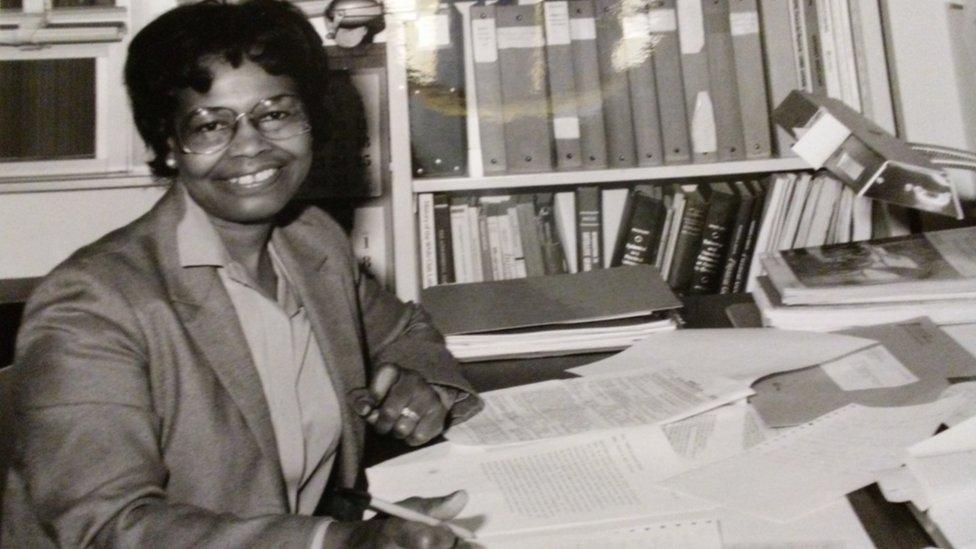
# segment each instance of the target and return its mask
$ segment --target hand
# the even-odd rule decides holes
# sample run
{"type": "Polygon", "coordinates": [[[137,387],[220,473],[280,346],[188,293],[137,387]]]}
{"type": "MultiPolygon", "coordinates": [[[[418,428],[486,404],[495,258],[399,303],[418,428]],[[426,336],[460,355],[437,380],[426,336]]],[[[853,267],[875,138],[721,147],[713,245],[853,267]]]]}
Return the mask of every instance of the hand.
{"type": "MultiPolygon", "coordinates": [[[[442,526],[431,526],[420,523],[383,515],[379,515],[370,521],[347,522],[336,522],[329,525],[326,535],[325,547],[347,547],[436,549],[467,546],[448,529],[442,526]]],[[[424,498],[416,497],[401,501],[399,504],[443,521],[456,517],[467,503],[467,494],[463,491],[457,491],[446,496],[435,498],[424,498]]]]}
{"type": "Polygon", "coordinates": [[[416,372],[390,364],[383,364],[378,370],[368,388],[352,389],[347,396],[352,408],[381,434],[393,433],[395,437],[413,446],[424,444],[442,432],[450,406],[434,388],[416,372]]]}

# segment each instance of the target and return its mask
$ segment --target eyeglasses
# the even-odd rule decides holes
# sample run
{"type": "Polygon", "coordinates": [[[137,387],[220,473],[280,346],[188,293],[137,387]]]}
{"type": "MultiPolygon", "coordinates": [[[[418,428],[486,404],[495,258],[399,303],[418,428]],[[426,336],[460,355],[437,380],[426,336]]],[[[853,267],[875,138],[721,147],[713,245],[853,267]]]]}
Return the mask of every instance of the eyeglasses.
{"type": "Polygon", "coordinates": [[[177,136],[181,150],[185,153],[194,154],[211,154],[223,151],[230,145],[237,132],[240,120],[246,117],[254,128],[264,137],[271,140],[280,140],[289,138],[312,131],[301,99],[296,95],[284,94],[261,100],[245,113],[239,113],[233,109],[222,107],[209,107],[197,109],[189,113],[181,119],[176,128],[177,136]]]}

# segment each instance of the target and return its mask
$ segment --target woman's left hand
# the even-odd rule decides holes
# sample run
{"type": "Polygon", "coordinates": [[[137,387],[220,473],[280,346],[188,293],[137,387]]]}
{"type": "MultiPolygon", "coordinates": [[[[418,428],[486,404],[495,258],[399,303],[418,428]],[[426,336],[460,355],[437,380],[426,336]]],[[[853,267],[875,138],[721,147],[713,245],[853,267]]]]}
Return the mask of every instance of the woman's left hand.
{"type": "Polygon", "coordinates": [[[424,444],[443,431],[450,404],[449,389],[431,385],[416,372],[391,364],[383,364],[379,368],[368,388],[352,389],[348,394],[349,401],[356,413],[363,417],[381,434],[390,434],[412,446],[424,444]]]}

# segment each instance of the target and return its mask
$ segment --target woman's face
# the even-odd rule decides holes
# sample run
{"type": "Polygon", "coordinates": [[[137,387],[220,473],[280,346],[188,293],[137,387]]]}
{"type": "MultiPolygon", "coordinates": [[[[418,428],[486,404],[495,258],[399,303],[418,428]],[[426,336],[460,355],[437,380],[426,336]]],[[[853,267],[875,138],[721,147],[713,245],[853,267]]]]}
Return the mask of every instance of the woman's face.
{"type": "MultiPolygon", "coordinates": [[[[246,115],[237,121],[237,130],[227,148],[217,152],[201,154],[182,152],[177,138],[171,138],[170,145],[177,163],[178,181],[184,185],[189,194],[209,215],[218,220],[244,224],[269,222],[292,198],[308,173],[312,158],[312,137],[307,131],[284,139],[269,139],[257,131],[250,119],[246,115]]],[[[258,65],[245,59],[237,69],[224,61],[216,61],[208,65],[214,78],[210,90],[203,94],[188,88],[179,92],[176,124],[198,109],[222,107],[241,113],[250,113],[261,100],[298,92],[289,77],[271,75],[258,65]]]]}

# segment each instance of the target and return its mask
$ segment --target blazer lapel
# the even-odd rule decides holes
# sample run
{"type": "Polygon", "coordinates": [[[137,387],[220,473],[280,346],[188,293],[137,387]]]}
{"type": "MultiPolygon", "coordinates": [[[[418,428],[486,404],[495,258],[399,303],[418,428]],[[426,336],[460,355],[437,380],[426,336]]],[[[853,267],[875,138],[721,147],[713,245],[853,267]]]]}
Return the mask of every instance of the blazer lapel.
{"type": "Polygon", "coordinates": [[[175,210],[169,215],[163,215],[164,224],[160,231],[160,253],[162,272],[177,314],[185,327],[189,338],[203,356],[240,411],[250,431],[268,462],[273,466],[283,508],[288,509],[287,490],[281,472],[281,466],[271,418],[259,375],[253,361],[233,305],[214,267],[182,267],[179,262],[179,256],[176,244],[176,225],[183,215],[179,193],[171,191],[165,199],[171,202],[163,206],[175,210]]]}

